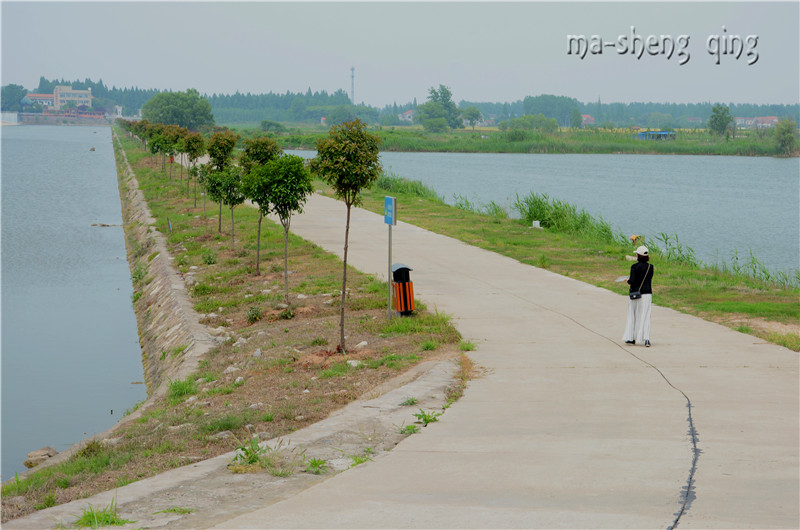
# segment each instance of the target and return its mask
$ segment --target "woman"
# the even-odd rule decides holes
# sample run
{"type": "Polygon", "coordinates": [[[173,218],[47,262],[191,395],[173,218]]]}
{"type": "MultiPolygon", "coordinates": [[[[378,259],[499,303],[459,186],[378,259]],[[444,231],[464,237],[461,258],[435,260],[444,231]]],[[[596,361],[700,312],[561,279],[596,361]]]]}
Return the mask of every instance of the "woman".
{"type": "Polygon", "coordinates": [[[649,262],[649,252],[646,246],[639,246],[636,250],[637,262],[631,266],[630,274],[627,282],[630,286],[630,293],[637,292],[641,293],[641,297],[636,299],[630,299],[629,303],[626,327],[623,339],[626,344],[644,343],[645,347],[650,347],[650,327],[652,303],[652,290],[651,281],[655,270],[649,262]]]}

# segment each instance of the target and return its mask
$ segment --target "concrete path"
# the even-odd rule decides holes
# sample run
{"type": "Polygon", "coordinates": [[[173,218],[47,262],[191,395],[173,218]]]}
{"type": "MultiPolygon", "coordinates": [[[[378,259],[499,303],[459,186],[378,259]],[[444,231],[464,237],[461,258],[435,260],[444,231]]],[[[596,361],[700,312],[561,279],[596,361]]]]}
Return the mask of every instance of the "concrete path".
{"type": "MultiPolygon", "coordinates": [[[[410,265],[416,294],[431,309],[450,314],[462,335],[480,346],[469,354],[487,373],[471,382],[466,394],[433,425],[375,461],[338,475],[285,500],[223,522],[218,528],[667,528],[797,528],[800,523],[798,354],[730,329],[659,307],[654,307],[652,348],[622,344],[627,298],[401,223],[393,229],[394,261],[410,265]]],[[[387,276],[387,227],[380,216],[355,209],[351,226],[349,263],[362,271],[387,276]]],[[[292,231],[341,256],[343,246],[345,205],[317,195],[292,222],[292,231]]],[[[656,261],[655,300],[658,304],[658,265],[656,261]]]]}

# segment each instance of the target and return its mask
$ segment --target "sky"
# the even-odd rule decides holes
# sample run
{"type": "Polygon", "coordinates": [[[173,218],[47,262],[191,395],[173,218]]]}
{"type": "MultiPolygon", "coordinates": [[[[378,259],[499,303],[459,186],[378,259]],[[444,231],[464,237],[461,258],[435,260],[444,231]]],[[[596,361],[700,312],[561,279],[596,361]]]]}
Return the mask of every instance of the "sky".
{"type": "Polygon", "coordinates": [[[0,84],[18,84],[33,91],[42,75],[49,79],[102,79],[107,86],[181,90],[196,88],[201,94],[264,93],[351,90],[351,67],[354,71],[354,101],[378,107],[394,103],[425,102],[430,87],[449,86],[455,102],[511,102],[542,94],[569,96],[583,102],[633,102],[797,104],[800,100],[800,1],[771,2],[572,2],[332,2],[125,2],[103,1],[74,2],[0,1],[2,48],[0,84]]]}

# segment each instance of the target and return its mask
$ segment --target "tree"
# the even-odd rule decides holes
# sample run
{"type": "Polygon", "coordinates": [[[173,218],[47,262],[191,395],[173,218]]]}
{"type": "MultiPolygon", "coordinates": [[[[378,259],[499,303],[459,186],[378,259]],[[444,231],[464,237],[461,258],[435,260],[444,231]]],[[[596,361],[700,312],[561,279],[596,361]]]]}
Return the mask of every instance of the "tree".
{"type": "Polygon", "coordinates": [[[27,90],[20,85],[12,84],[2,86],[0,93],[0,106],[3,111],[8,111],[13,112],[21,110],[21,101],[27,94],[27,90]]]}
{"type": "Polygon", "coordinates": [[[346,291],[348,244],[351,210],[352,206],[360,204],[361,198],[361,191],[370,187],[377,179],[382,169],[379,159],[379,150],[380,138],[367,132],[365,124],[358,119],[331,128],[328,138],[317,141],[317,155],[310,163],[311,170],[333,187],[337,198],[342,199],[346,206],[346,224],[340,318],[340,337],[339,352],[345,352],[344,315],[346,291]]]}
{"type": "MultiPolygon", "coordinates": [[[[252,191],[254,185],[261,194],[258,201],[260,211],[263,204],[271,204],[270,210],[278,216],[284,229],[284,293],[285,303],[289,305],[288,268],[288,237],[292,214],[296,212],[301,213],[308,196],[313,192],[313,187],[310,174],[303,158],[295,155],[283,155],[255,169],[250,175],[250,182],[247,187],[252,191]]],[[[256,198],[251,197],[255,202],[256,198]]]]}
{"type": "Polygon", "coordinates": [[[258,137],[246,140],[244,151],[240,159],[240,163],[243,169],[243,189],[245,196],[257,204],[259,212],[257,242],[256,274],[260,274],[260,244],[261,228],[263,217],[270,213],[271,187],[268,181],[270,174],[264,171],[264,166],[282,154],[282,150],[274,139],[267,137],[258,137]]]}
{"type": "Polygon", "coordinates": [[[327,113],[326,124],[333,126],[334,125],[338,125],[342,123],[356,119],[356,115],[352,106],[340,105],[332,109],[327,113]]]}
{"type": "Polygon", "coordinates": [[[796,151],[797,140],[796,136],[797,124],[789,118],[782,118],[777,125],[774,134],[780,153],[786,156],[790,156],[796,151]]]}
{"type": "MultiPolygon", "coordinates": [[[[206,151],[205,142],[202,135],[200,133],[190,132],[183,138],[183,152],[186,153],[190,165],[189,172],[189,176],[197,173],[191,171],[197,163],[197,159],[204,155],[206,151]]],[[[194,206],[197,207],[197,179],[195,179],[195,199],[194,206]]],[[[189,183],[190,179],[187,175],[187,199],[189,195],[189,183]]]]}
{"type": "Polygon", "coordinates": [[[207,149],[209,156],[209,165],[206,177],[207,185],[206,189],[212,199],[219,203],[219,209],[218,232],[221,232],[222,193],[220,188],[221,184],[221,176],[215,174],[224,172],[231,163],[233,151],[240,136],[228,130],[213,133],[207,144],[207,149]],[[207,186],[211,186],[212,190],[207,186]]]}
{"type": "Polygon", "coordinates": [[[472,127],[474,133],[476,123],[480,121],[482,117],[480,110],[474,106],[470,106],[463,111],[463,117],[472,127]]]}
{"type": "Polygon", "coordinates": [[[194,89],[188,89],[187,92],[172,92],[160,93],[156,95],[142,106],[142,116],[152,122],[162,123],[166,125],[177,125],[192,130],[196,130],[203,125],[213,125],[214,121],[210,103],[205,99],[200,97],[199,92],[194,89]]]}
{"type": "Polygon", "coordinates": [[[712,112],[708,122],[708,127],[711,133],[720,136],[724,135],[728,130],[728,129],[734,122],[730,112],[729,108],[721,104],[717,104],[712,107],[712,112]]]}
{"type": "Polygon", "coordinates": [[[437,102],[427,102],[417,107],[417,119],[423,126],[426,131],[435,133],[446,132],[448,128],[447,114],[443,106],[437,102]]]}
{"type": "Polygon", "coordinates": [[[235,228],[234,211],[235,207],[243,203],[245,198],[242,182],[242,169],[238,166],[230,164],[222,171],[217,173],[217,182],[220,201],[230,208],[231,214],[231,227],[232,249],[235,250],[235,228]]]}
{"type": "Polygon", "coordinates": [[[440,84],[438,90],[433,87],[429,88],[429,94],[428,101],[439,103],[444,110],[447,121],[447,124],[451,129],[462,128],[463,124],[458,109],[452,99],[452,93],[449,87],[440,84]]]}
{"type": "Polygon", "coordinates": [[[576,128],[580,128],[582,125],[582,116],[578,108],[573,108],[571,116],[571,127],[576,128]]]}

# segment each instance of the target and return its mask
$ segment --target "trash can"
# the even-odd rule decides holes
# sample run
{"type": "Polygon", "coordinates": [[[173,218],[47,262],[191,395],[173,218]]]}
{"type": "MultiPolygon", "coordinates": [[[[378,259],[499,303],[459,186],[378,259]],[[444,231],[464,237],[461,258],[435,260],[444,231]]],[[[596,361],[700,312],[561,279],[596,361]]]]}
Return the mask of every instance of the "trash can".
{"type": "Polygon", "coordinates": [[[407,316],[412,314],[414,310],[414,299],[413,284],[410,280],[409,272],[413,269],[401,263],[396,263],[392,265],[393,295],[393,307],[403,316],[407,316]]]}

